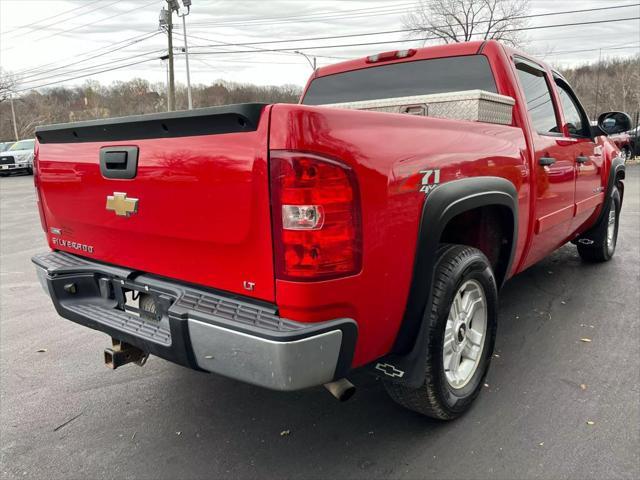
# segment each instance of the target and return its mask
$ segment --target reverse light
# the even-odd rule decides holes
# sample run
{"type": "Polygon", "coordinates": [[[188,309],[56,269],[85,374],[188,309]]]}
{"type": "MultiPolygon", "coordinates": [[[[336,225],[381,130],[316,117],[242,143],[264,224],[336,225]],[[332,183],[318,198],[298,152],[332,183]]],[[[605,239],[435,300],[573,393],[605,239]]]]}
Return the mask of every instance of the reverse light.
{"type": "Polygon", "coordinates": [[[398,50],[380,53],[374,55],[368,56],[366,62],[369,63],[375,63],[379,62],[411,57],[416,53],[416,49],[409,49],[405,50],[398,50]]]}
{"type": "Polygon", "coordinates": [[[323,221],[323,209],[321,205],[282,205],[282,212],[283,230],[311,230],[321,228],[323,221]]]}
{"type": "Polygon", "coordinates": [[[359,197],[356,180],[352,170],[340,162],[313,154],[291,151],[272,151],[270,161],[274,238],[277,278],[301,281],[325,280],[355,274],[361,269],[361,235],[359,197]]]}

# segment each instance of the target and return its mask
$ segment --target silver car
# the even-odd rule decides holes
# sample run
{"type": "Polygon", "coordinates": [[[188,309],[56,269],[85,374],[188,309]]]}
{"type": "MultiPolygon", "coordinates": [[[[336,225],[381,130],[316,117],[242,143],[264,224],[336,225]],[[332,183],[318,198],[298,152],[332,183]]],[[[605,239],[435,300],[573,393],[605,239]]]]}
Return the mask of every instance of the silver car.
{"type": "Polygon", "coordinates": [[[35,139],[28,139],[26,140],[21,140],[15,143],[6,151],[0,153],[0,176],[6,176],[13,172],[25,171],[29,174],[33,174],[33,164],[35,139]]]}

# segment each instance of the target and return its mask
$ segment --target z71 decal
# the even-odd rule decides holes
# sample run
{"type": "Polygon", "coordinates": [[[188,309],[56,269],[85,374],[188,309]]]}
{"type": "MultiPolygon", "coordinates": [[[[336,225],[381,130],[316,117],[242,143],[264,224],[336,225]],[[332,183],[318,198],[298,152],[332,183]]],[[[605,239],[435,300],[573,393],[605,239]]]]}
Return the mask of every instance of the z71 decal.
{"type": "Polygon", "coordinates": [[[435,187],[439,185],[440,181],[440,169],[433,169],[429,170],[421,170],[420,173],[423,174],[420,191],[425,193],[425,195],[429,194],[435,187]]]}

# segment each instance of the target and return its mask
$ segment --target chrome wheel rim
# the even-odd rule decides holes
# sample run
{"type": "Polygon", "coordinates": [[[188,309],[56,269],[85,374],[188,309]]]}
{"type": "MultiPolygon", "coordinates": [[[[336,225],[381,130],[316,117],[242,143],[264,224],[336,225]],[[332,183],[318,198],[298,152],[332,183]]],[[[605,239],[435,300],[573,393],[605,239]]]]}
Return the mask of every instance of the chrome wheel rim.
{"type": "Polygon", "coordinates": [[[607,230],[607,247],[609,255],[614,252],[616,240],[615,235],[617,217],[616,214],[615,206],[612,205],[609,214],[607,230]]]}
{"type": "Polygon", "coordinates": [[[475,280],[468,280],[462,284],[455,295],[448,315],[443,342],[443,364],[447,381],[452,388],[457,389],[465,387],[473,377],[479,365],[484,348],[487,328],[487,318],[486,297],[483,287],[475,280]]]}

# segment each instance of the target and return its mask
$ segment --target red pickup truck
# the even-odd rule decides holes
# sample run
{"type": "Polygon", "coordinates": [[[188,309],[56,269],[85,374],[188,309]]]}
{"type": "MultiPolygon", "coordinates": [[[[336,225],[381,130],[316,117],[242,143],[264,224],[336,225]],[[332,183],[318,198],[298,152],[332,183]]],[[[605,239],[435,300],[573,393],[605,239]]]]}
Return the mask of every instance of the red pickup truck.
{"type": "Polygon", "coordinates": [[[342,400],[354,391],[345,376],[362,367],[382,378],[391,397],[405,407],[441,419],[453,419],[466,410],[480,391],[491,360],[498,318],[498,291],[505,281],[571,240],[586,261],[605,261],[613,256],[624,189],[625,165],[607,135],[631,128],[626,113],[607,112],[593,128],[566,79],[540,61],[492,41],[388,52],[316,69],[298,104],[247,104],[38,127],[34,172],[39,212],[51,251],[32,258],[41,281],[61,317],[110,334],[114,346],[105,350],[105,360],[112,369],[128,362],[144,363],[149,353],[197,370],[213,372],[271,389],[294,390],[324,384],[342,400]]]}

